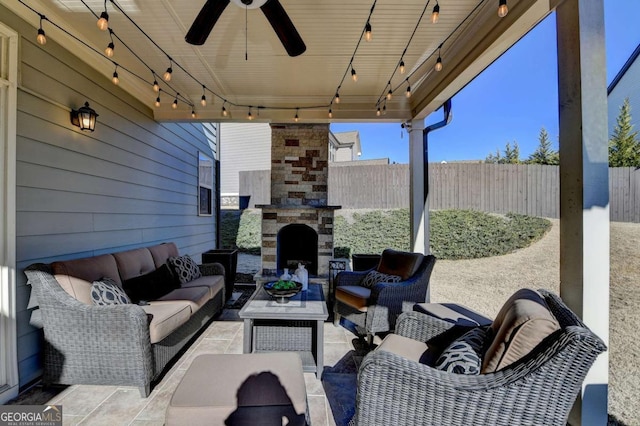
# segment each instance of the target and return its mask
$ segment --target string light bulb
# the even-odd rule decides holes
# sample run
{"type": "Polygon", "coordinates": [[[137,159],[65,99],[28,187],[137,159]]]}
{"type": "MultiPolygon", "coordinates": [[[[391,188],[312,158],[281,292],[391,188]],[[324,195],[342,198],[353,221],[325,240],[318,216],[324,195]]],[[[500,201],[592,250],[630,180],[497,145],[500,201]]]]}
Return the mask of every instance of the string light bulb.
{"type": "Polygon", "coordinates": [[[172,76],[172,71],[173,73],[172,66],[172,62],[170,59],[170,64],[163,76],[163,79],[168,82],[171,80],[172,76]]]}
{"type": "Polygon", "coordinates": [[[225,109],[225,105],[224,102],[222,108],[221,112],[222,110],[222,115],[223,117],[227,117],[228,116],[228,112],[226,108],[225,109]]]}
{"type": "Polygon", "coordinates": [[[332,110],[333,109],[329,108],[328,115],[329,118],[333,118],[333,115],[332,110]]]}
{"type": "Polygon", "coordinates": [[[382,111],[382,115],[386,115],[386,110],[387,110],[386,106],[386,102],[383,106],[382,111]]]}
{"type": "Polygon", "coordinates": [[[336,92],[335,97],[334,96],[335,103],[339,104],[340,102],[340,97],[339,92],[336,92]]]}
{"type": "Polygon", "coordinates": [[[40,26],[37,32],[37,36],[36,38],[37,42],[41,45],[45,45],[47,41],[46,38],[45,32],[42,27],[42,22],[45,17],[43,16],[45,15],[40,15],[40,26]]]}
{"type": "Polygon", "coordinates": [[[192,109],[191,114],[191,118],[196,118],[196,113],[194,109],[192,109]]]}
{"type": "Polygon", "coordinates": [[[376,116],[379,116],[377,117],[381,116],[381,109],[382,108],[378,107],[376,112],[376,116]]]}
{"type": "Polygon", "coordinates": [[[177,93],[175,98],[172,104],[172,109],[177,109],[178,107],[178,97],[179,93],[177,93]]]}
{"type": "Polygon", "coordinates": [[[115,71],[114,72],[112,76],[112,81],[114,85],[118,85],[119,83],[119,79],[117,71],[118,66],[116,65],[115,71]]]}
{"type": "Polygon", "coordinates": [[[108,24],[109,16],[107,12],[107,0],[105,0],[104,3],[104,11],[101,13],[99,18],[96,23],[97,25],[100,30],[105,31],[108,29],[108,24]]]}
{"type": "Polygon", "coordinates": [[[508,11],[507,0],[499,0],[498,15],[501,18],[505,17],[508,13],[508,11]]]}
{"type": "Polygon", "coordinates": [[[160,89],[157,80],[156,81],[155,76],[154,74],[153,88],[154,92],[158,93],[160,89]]]}
{"type": "Polygon", "coordinates": [[[434,68],[436,72],[440,72],[443,68],[443,66],[442,59],[440,54],[440,50],[439,49],[438,57],[435,64],[434,68]]]}
{"type": "Polygon", "coordinates": [[[113,32],[109,27],[109,31],[110,41],[106,49],[105,50],[105,55],[110,58],[113,57],[114,53],[115,46],[113,40],[113,35],[112,37],[113,32]]]}
{"type": "Polygon", "coordinates": [[[433,8],[433,10],[431,16],[431,22],[434,24],[438,23],[439,19],[440,7],[436,0],[436,4],[433,8]]]}
{"type": "Polygon", "coordinates": [[[389,100],[391,100],[393,95],[393,92],[391,88],[390,88],[386,95],[386,99],[389,100]]]}
{"type": "Polygon", "coordinates": [[[160,107],[161,106],[160,97],[159,95],[156,99],[154,104],[156,108],[160,107]]]}
{"type": "Polygon", "coordinates": [[[247,118],[249,121],[253,120],[253,117],[251,111],[251,107],[249,107],[249,112],[248,110],[247,118]]]}
{"type": "Polygon", "coordinates": [[[200,103],[203,107],[206,107],[207,103],[205,91],[205,86],[203,86],[203,92],[200,103]]]}
{"type": "Polygon", "coordinates": [[[403,60],[401,60],[399,67],[400,74],[405,74],[406,70],[405,64],[403,60]]]}
{"type": "MultiPolygon", "coordinates": [[[[407,86],[407,88],[405,94],[406,97],[409,98],[411,97],[411,89],[409,83],[407,86]]],[[[406,82],[408,83],[408,81],[406,82]]]]}
{"type": "Polygon", "coordinates": [[[113,42],[110,42],[105,50],[105,55],[110,58],[113,57],[114,53],[114,49],[115,47],[113,42]]]}
{"type": "Polygon", "coordinates": [[[372,27],[370,23],[368,21],[365,26],[365,39],[368,43],[369,42],[372,40],[372,27]]]}
{"type": "Polygon", "coordinates": [[[299,120],[298,109],[296,109],[296,113],[294,117],[294,122],[298,122],[299,120]]]}
{"type": "Polygon", "coordinates": [[[352,65],[351,74],[351,76],[353,81],[356,82],[358,81],[358,77],[356,72],[352,65]]]}

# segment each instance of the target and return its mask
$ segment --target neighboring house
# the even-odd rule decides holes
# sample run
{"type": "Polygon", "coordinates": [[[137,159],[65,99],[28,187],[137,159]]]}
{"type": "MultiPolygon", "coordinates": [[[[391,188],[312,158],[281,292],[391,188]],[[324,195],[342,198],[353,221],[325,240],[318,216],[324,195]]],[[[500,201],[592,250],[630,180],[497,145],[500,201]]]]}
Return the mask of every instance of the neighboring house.
{"type": "Polygon", "coordinates": [[[634,130],[640,130],[640,61],[638,58],[640,55],[640,43],[608,86],[608,135],[611,136],[615,127],[617,118],[625,98],[629,98],[631,109],[632,122],[634,130]]]}
{"type": "Polygon", "coordinates": [[[330,137],[332,136],[329,154],[329,162],[335,162],[354,161],[358,160],[362,153],[359,132],[357,131],[351,131],[347,132],[330,133],[330,137]]]}
{"type": "MultiPolygon", "coordinates": [[[[221,207],[234,209],[241,205],[239,198],[248,194],[240,194],[239,176],[241,171],[270,170],[271,166],[271,129],[269,123],[220,123],[219,128],[220,166],[220,187],[221,207]]],[[[359,132],[354,130],[349,132],[329,133],[329,162],[335,164],[339,162],[348,162],[357,161],[362,154],[359,132]]],[[[372,160],[374,164],[388,164],[388,158],[379,160],[372,160]]]]}

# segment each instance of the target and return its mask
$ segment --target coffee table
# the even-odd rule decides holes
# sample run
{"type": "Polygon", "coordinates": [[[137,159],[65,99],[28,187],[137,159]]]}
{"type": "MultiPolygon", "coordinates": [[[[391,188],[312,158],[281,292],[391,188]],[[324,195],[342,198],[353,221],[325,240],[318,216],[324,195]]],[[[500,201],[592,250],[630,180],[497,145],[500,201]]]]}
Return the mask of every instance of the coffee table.
{"type": "Polygon", "coordinates": [[[240,311],[238,316],[244,320],[244,332],[243,353],[281,351],[295,351],[301,356],[304,371],[316,373],[317,378],[321,379],[323,368],[323,337],[324,323],[328,316],[328,312],[321,285],[317,284],[309,284],[308,291],[303,291],[291,298],[287,304],[280,304],[265,292],[262,285],[258,285],[256,290],[240,311]]]}

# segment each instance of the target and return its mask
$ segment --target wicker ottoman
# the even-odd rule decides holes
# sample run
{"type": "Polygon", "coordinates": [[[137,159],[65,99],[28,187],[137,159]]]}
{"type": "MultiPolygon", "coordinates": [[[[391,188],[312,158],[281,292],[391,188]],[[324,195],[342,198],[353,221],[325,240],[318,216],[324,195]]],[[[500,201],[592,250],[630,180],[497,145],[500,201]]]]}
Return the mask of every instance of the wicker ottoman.
{"type": "Polygon", "coordinates": [[[282,425],[284,416],[288,421],[288,425],[299,426],[310,424],[309,420],[305,384],[301,360],[298,354],[291,352],[275,352],[271,353],[235,354],[204,354],[195,358],[177,387],[167,408],[165,425],[282,425]]]}

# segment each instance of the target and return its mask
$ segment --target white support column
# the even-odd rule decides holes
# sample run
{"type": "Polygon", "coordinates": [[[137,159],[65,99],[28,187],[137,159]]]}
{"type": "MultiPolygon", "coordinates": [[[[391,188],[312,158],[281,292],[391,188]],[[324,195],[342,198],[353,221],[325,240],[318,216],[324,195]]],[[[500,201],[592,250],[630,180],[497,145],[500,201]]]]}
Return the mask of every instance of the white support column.
{"type": "Polygon", "coordinates": [[[409,134],[410,166],[410,207],[411,229],[411,243],[412,251],[426,254],[430,254],[429,237],[429,215],[428,196],[424,178],[428,171],[427,166],[424,162],[423,131],[425,127],[424,120],[418,119],[411,122],[407,129],[409,134]],[[425,193],[427,196],[425,201],[425,193]]]}
{"type": "MultiPolygon", "coordinates": [[[[604,38],[603,0],[565,0],[556,9],[557,28],[559,91],[560,160],[560,278],[561,282],[560,295],[572,310],[608,345],[609,311],[609,211],[606,75],[604,38]]],[[[570,416],[570,424],[601,425],[607,423],[608,366],[608,351],[599,356],[586,378],[581,395],[570,416]]]]}

